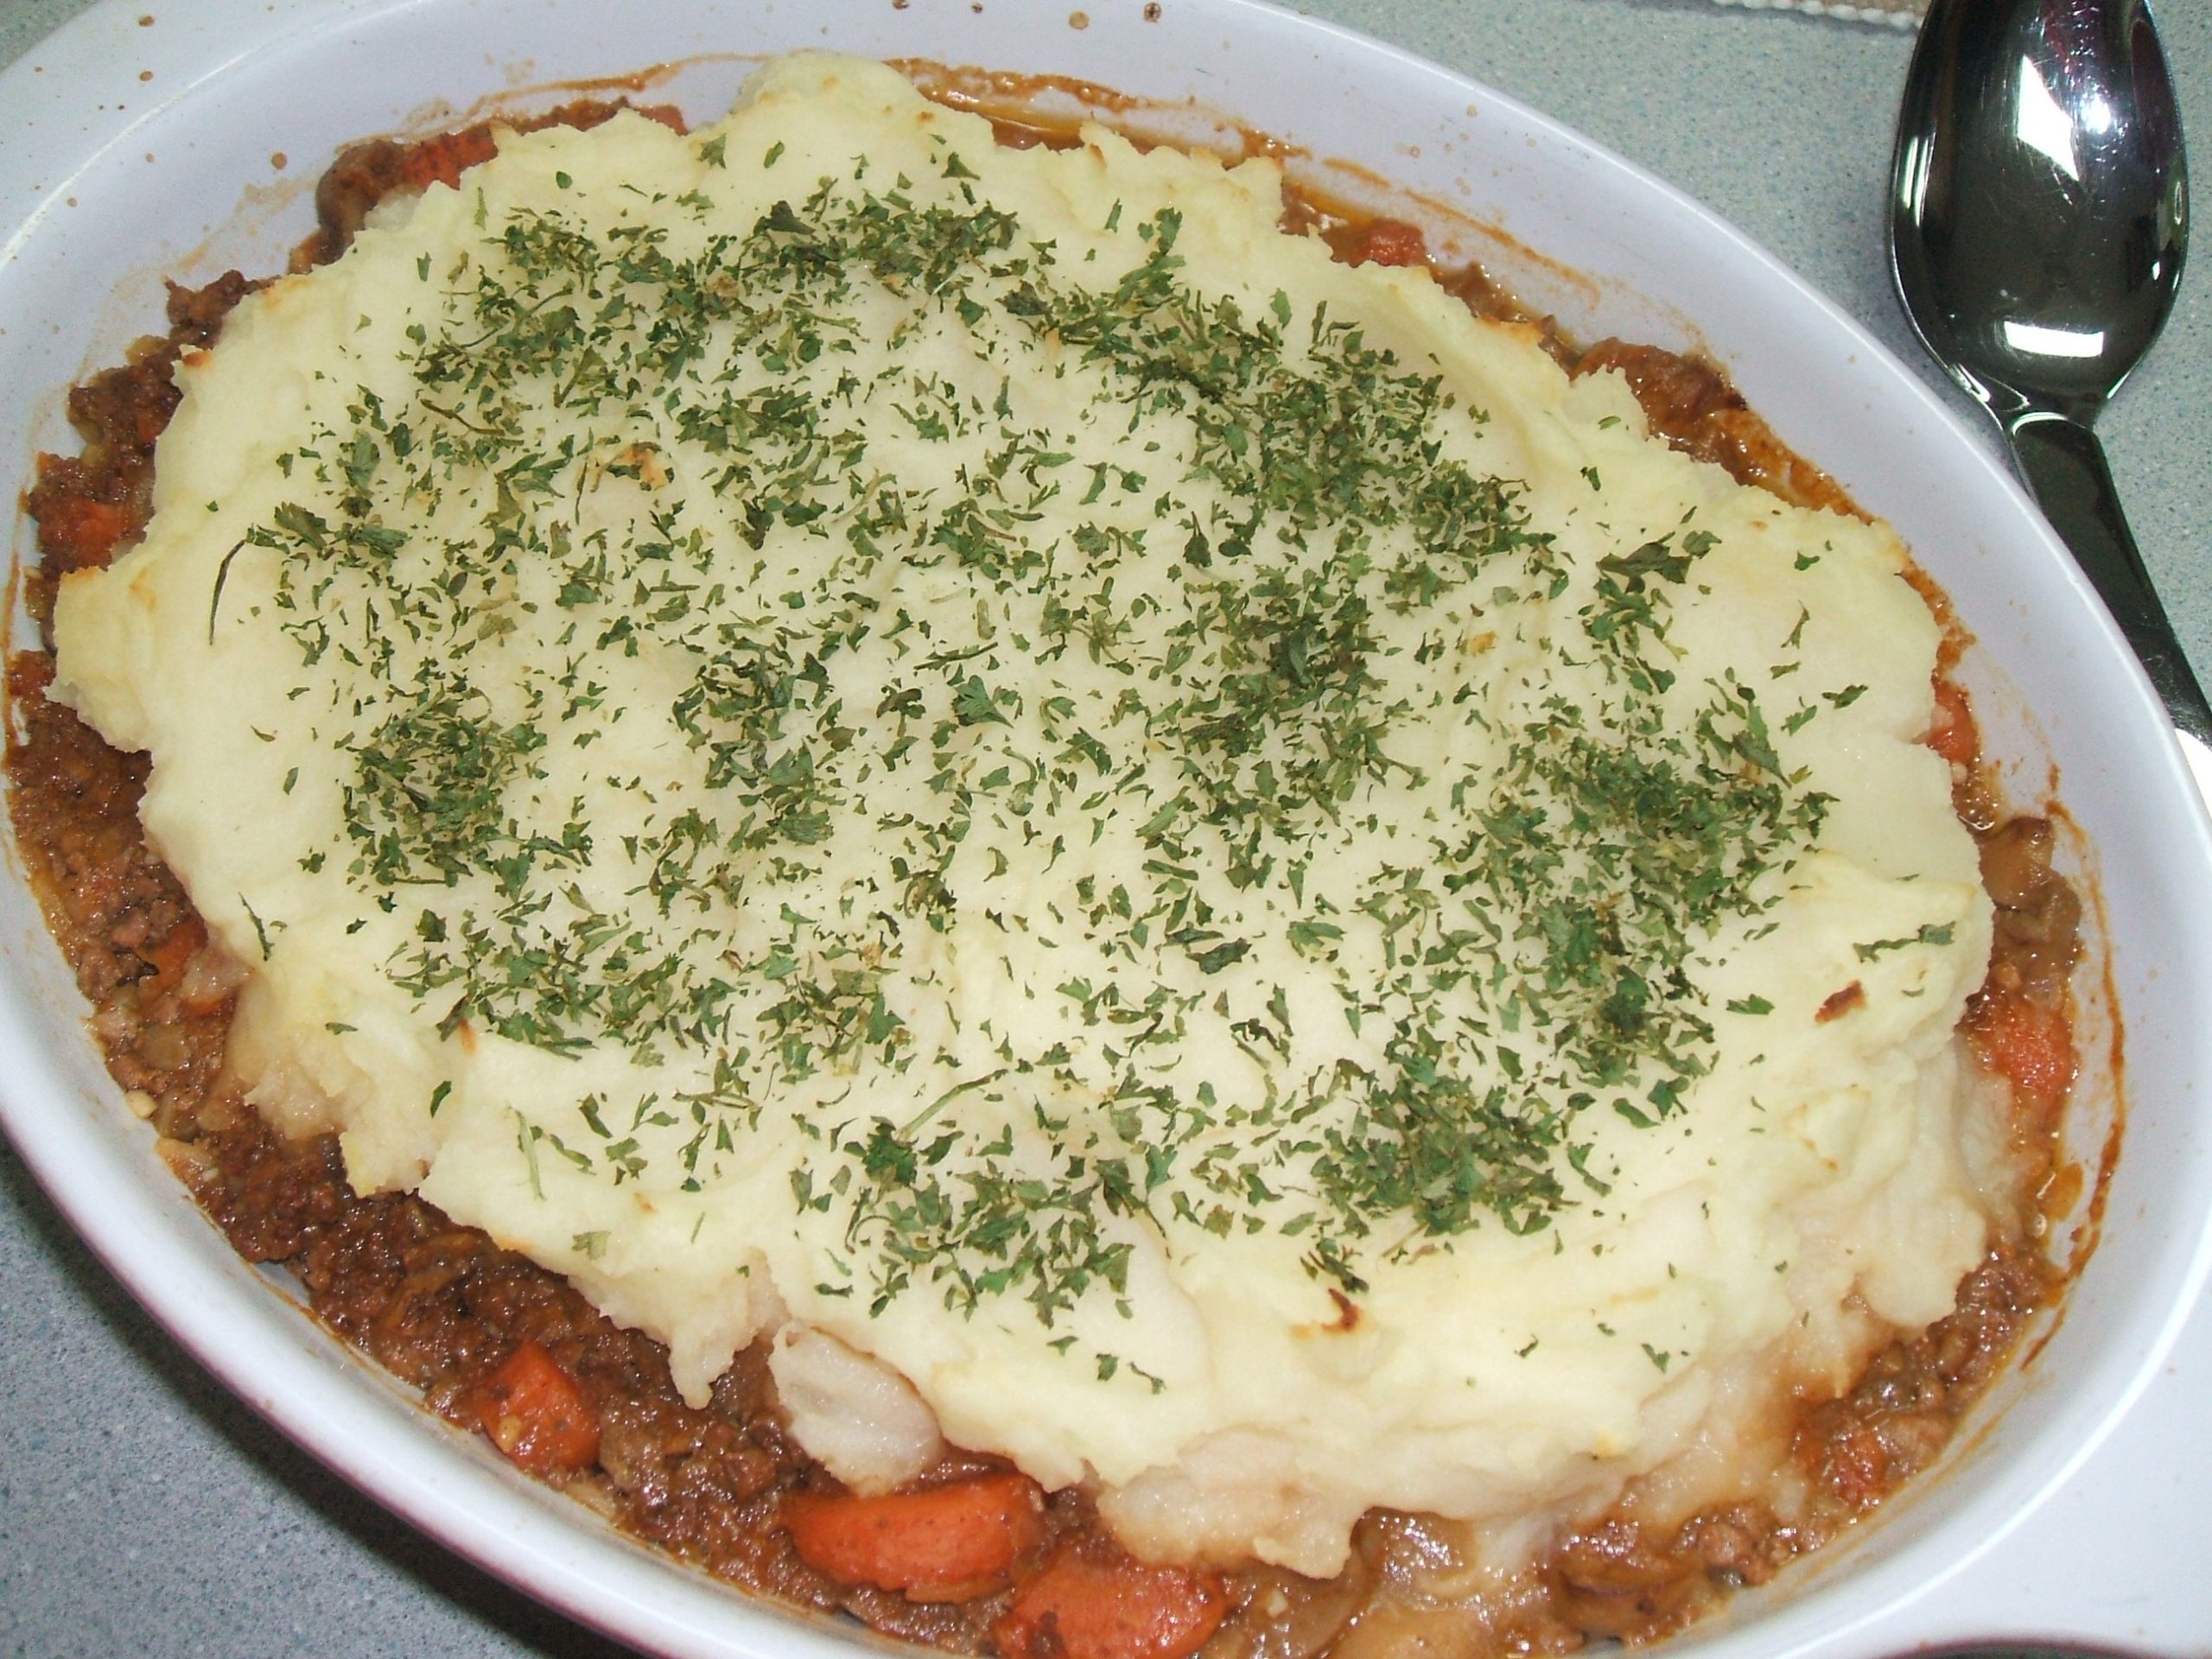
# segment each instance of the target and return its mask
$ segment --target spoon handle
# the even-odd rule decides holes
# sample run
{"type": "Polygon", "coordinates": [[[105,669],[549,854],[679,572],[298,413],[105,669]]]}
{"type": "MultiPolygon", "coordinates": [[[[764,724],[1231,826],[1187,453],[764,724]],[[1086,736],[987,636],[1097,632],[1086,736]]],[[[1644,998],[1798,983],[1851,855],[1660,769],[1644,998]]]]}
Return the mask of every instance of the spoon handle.
{"type": "Polygon", "coordinates": [[[2146,573],[2120,506],[2101,445],[2088,425],[2054,411],[2030,407],[2005,421],[2006,434],[2022,472],[2045,514],[2094,586],[2139,659],[2178,728],[2212,742],[2212,712],[2146,573]]]}

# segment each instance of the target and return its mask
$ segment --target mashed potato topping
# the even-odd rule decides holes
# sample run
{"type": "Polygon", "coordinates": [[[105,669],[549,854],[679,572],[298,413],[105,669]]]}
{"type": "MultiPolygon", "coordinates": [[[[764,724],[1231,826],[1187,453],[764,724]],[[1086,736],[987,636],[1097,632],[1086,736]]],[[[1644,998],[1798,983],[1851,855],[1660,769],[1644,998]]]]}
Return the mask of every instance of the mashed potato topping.
{"type": "Polygon", "coordinates": [[[1784,505],[1655,442],[1616,376],[1569,381],[1523,330],[1474,320],[1422,271],[1347,267],[1279,229],[1276,168],[1135,148],[1100,130],[1071,152],[1012,151],[876,65],[803,56],[766,68],[725,124],[685,138],[638,118],[512,138],[461,183],[384,207],[341,260],[250,298],[181,379],[145,543],[60,592],[57,696],[153,764],[143,820],[218,937],[251,968],[230,1057],[265,1113],[297,1132],[336,1128],[357,1187],[408,1188],[570,1276],[610,1315],[661,1338],[693,1399],[760,1334],[806,1444],[856,1485],[895,1482],[952,1443],[1003,1453],[1050,1486],[1090,1482],[1109,1522],[1140,1552],[1335,1568],[1370,1506],[1518,1523],[1608,1501],[1637,1474],[1700,1497],[1795,1386],[1842,1388],[1879,1343],[1945,1313],[1986,1231],[1960,1154],[1971,1106],[1952,1030],[1989,953],[1989,906],[1927,729],[1937,631],[1885,530],[1784,505]]]}

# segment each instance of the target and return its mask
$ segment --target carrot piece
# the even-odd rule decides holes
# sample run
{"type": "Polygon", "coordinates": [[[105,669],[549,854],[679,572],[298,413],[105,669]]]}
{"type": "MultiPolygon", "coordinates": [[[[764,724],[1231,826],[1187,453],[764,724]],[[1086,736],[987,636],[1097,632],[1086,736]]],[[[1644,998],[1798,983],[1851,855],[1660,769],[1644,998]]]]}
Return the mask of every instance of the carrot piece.
{"type": "Polygon", "coordinates": [[[1388,266],[1416,266],[1426,263],[1427,257],[1423,232],[1416,226],[1385,218],[1369,222],[1356,248],[1353,264],[1372,264],[1388,266]]]}
{"type": "Polygon", "coordinates": [[[56,499],[42,499],[36,506],[41,544],[56,568],[65,570],[104,567],[111,559],[119,541],[134,528],[132,513],[124,505],[78,496],[61,496],[56,499]]]}
{"type": "Polygon", "coordinates": [[[191,959],[207,941],[204,925],[196,915],[192,915],[171,930],[157,944],[139,949],[138,954],[154,968],[156,986],[163,990],[176,985],[191,959]]]}
{"type": "Polygon", "coordinates": [[[579,1471],[597,1459],[601,1431],[576,1382],[542,1344],[525,1339],[493,1373],[479,1394],[474,1406],[479,1422],[495,1445],[522,1469],[537,1475],[579,1471]]]}
{"type": "Polygon", "coordinates": [[[1228,1608],[1219,1576],[1205,1569],[1147,1566],[1116,1551],[1107,1553],[1095,1545],[1059,1548],[1038,1575],[1020,1585],[1009,1610],[992,1626],[992,1640],[1001,1659],[1185,1659],[1203,1646],[1222,1623],[1228,1608]]]}
{"type": "Polygon", "coordinates": [[[402,169],[402,187],[420,190],[436,181],[456,187],[463,171],[493,157],[498,147],[489,125],[479,125],[431,138],[408,149],[402,169]]]}
{"type": "Polygon", "coordinates": [[[1040,1542],[1044,1532],[1042,1493],[1034,1482],[1015,1472],[988,1474],[938,1487],[871,1497],[796,1492],[784,1499],[781,1514],[802,1560],[845,1585],[869,1585],[921,1601],[966,1600],[1000,1587],[1020,1557],[1040,1542]]]}
{"type": "Polygon", "coordinates": [[[1925,742],[1946,760],[1971,769],[1979,758],[1979,735],[1970,704],[1965,691],[1939,674],[1934,681],[1936,711],[1934,723],[1925,742]]]}
{"type": "Polygon", "coordinates": [[[2047,1008],[2022,995],[1993,993],[1985,995],[1970,1012],[1966,1029],[1976,1052],[1986,1067],[2007,1078],[2018,1091],[2047,1098],[2059,1096],[2070,1086],[2077,1070],[2070,1024],[2063,1008],[2047,1008]]]}

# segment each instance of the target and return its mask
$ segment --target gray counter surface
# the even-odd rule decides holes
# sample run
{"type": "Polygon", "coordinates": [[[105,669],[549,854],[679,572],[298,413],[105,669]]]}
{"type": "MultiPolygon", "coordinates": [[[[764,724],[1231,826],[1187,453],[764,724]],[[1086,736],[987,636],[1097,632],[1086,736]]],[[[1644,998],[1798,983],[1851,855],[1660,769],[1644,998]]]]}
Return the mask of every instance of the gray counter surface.
{"type": "MultiPolygon", "coordinates": [[[[389,1517],[289,1444],[200,1370],[90,1257],[6,1145],[0,1141],[0,1655],[48,1659],[73,1656],[613,1656],[620,1649],[551,1614],[389,1517]]],[[[1923,362],[1890,294],[1880,232],[1893,112],[1911,44],[1904,30],[1682,0],[1318,0],[1308,9],[1426,54],[1515,94],[1681,186],[1773,250],[1916,366],[1923,362]]],[[[2177,1366],[2144,1410],[2163,1410],[2192,1446],[2142,1488],[2081,1497],[2075,1517],[2062,1513],[1967,1586],[1995,1611],[2033,1597],[2046,1559],[2104,1582],[2107,1560],[2133,1564],[2140,1580],[2106,1585],[2120,1610],[2088,1624],[2107,1639],[2212,1653],[2212,1458],[2194,1401],[2212,1383],[2212,1315],[2201,1312],[2177,1366]],[[2166,1539],[2164,1567],[2130,1542],[2128,1528],[2166,1539]]],[[[2197,270],[2160,346],[2101,424],[2138,539],[2201,673],[2212,683],[2212,587],[2200,563],[2212,542],[2212,268],[2197,270]]],[[[2202,161],[2212,142],[2212,3],[2161,0],[2158,18],[2202,161]]],[[[87,0],[0,0],[0,64],[28,54],[87,0]]],[[[2101,1459],[2128,1455],[2128,1432],[2101,1459]]]]}

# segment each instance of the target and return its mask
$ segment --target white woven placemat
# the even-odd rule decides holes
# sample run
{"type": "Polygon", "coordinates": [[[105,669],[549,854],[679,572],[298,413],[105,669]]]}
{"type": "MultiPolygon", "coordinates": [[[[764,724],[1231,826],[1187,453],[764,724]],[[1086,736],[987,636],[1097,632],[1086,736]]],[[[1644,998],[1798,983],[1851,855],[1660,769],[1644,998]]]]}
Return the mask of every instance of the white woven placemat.
{"type": "Polygon", "coordinates": [[[1721,3],[1752,10],[1786,10],[1865,22],[1885,24],[1908,29],[1917,26],[1926,0],[1719,0],[1721,3]]]}

